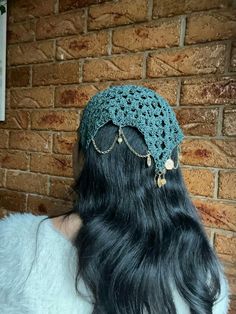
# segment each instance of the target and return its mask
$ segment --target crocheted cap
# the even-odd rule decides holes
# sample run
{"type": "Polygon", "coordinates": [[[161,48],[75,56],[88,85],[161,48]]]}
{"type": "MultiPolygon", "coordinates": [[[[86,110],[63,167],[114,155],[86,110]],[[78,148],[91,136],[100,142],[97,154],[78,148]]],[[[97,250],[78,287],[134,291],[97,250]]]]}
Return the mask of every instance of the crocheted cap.
{"type": "Polygon", "coordinates": [[[121,127],[128,126],[136,127],[143,135],[148,149],[155,162],[155,167],[156,171],[163,171],[166,160],[171,156],[172,150],[183,140],[184,135],[177,121],[175,113],[166,100],[157,93],[147,87],[135,85],[115,85],[99,92],[91,97],[83,111],[79,129],[80,138],[82,147],[87,150],[91,140],[96,134],[98,130],[110,120],[116,125],[121,127]]]}

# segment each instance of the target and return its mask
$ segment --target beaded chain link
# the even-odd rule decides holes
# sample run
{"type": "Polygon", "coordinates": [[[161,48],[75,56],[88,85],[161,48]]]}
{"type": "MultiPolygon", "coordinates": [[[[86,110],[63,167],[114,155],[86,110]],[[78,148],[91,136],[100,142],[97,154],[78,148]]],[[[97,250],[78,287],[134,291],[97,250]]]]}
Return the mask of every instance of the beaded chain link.
{"type": "Polygon", "coordinates": [[[114,148],[116,141],[118,137],[119,136],[116,136],[114,141],[110,148],[104,151],[101,151],[97,146],[95,142],[94,138],[91,138],[91,140],[95,148],[99,153],[104,154],[108,153],[114,148]]]}
{"type": "MultiPolygon", "coordinates": [[[[94,138],[92,137],[91,139],[95,149],[100,153],[103,154],[109,153],[114,147],[116,143],[116,141],[120,144],[124,141],[127,145],[130,150],[137,156],[143,158],[147,158],[147,164],[149,168],[151,165],[151,155],[149,151],[146,155],[142,155],[135,151],[134,149],[129,143],[120,125],[119,127],[119,134],[115,136],[115,138],[110,148],[104,151],[100,150],[95,142],[94,138]]],[[[174,161],[170,158],[166,160],[165,166],[164,170],[156,172],[154,178],[154,182],[156,186],[160,187],[166,184],[165,174],[167,169],[168,170],[177,169],[179,165],[179,155],[181,151],[180,146],[179,144],[178,147],[178,153],[177,151],[178,156],[177,160],[177,164],[178,165],[174,166],[174,161]]]]}
{"type": "Polygon", "coordinates": [[[113,149],[116,142],[117,140],[119,144],[123,141],[122,140],[121,133],[123,137],[123,138],[126,143],[128,147],[133,153],[139,157],[144,158],[148,157],[150,154],[150,152],[147,153],[149,154],[143,155],[142,155],[135,151],[128,142],[128,141],[123,132],[121,127],[119,127],[119,135],[116,135],[116,136],[112,144],[109,149],[105,150],[106,151],[101,151],[97,146],[95,142],[94,138],[92,138],[92,141],[97,151],[102,154],[105,154],[109,152],[113,149]]]}

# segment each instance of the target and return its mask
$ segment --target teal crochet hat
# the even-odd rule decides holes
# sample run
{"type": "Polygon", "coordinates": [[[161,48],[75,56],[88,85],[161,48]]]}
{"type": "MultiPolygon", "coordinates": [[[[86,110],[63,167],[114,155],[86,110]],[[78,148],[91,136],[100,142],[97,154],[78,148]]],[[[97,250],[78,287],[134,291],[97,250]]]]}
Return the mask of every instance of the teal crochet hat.
{"type": "Polygon", "coordinates": [[[148,150],[147,155],[142,156],[136,151],[136,156],[146,157],[148,166],[151,166],[151,156],[155,163],[155,174],[159,176],[157,182],[158,186],[163,186],[166,182],[165,178],[161,177],[165,174],[166,170],[175,169],[173,160],[171,158],[171,154],[173,149],[178,145],[178,154],[180,150],[180,144],[185,137],[179,125],[173,110],[166,100],[157,93],[146,87],[137,85],[115,85],[99,92],[90,99],[83,111],[79,129],[80,139],[82,146],[85,152],[92,141],[96,150],[101,153],[107,153],[113,148],[117,138],[115,140],[111,148],[104,152],[100,151],[95,143],[94,138],[98,130],[110,120],[119,127],[119,132],[118,143],[122,143],[122,134],[124,140],[130,149],[135,153],[135,148],[130,146],[122,131],[122,127],[127,126],[135,127],[143,134],[148,150]]]}

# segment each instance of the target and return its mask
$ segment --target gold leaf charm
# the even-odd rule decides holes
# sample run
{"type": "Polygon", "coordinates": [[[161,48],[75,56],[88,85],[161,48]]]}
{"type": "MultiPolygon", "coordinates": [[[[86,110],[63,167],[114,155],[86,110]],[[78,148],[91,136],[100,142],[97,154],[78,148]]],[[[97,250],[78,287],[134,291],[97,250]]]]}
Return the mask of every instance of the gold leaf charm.
{"type": "Polygon", "coordinates": [[[166,184],[166,179],[164,177],[162,180],[161,178],[161,183],[162,185],[166,184]]]}
{"type": "Polygon", "coordinates": [[[119,145],[123,140],[121,136],[120,136],[119,135],[117,142],[118,140],[119,145]]]}
{"type": "Polygon", "coordinates": [[[162,185],[162,181],[161,177],[158,177],[157,181],[158,187],[161,187],[162,185]]]}
{"type": "Polygon", "coordinates": [[[174,167],[174,163],[172,159],[170,158],[166,160],[165,164],[165,168],[169,170],[173,169],[174,167]]]}
{"type": "Polygon", "coordinates": [[[149,154],[147,157],[147,166],[150,167],[151,165],[151,156],[149,154]]]}
{"type": "Polygon", "coordinates": [[[158,179],[157,177],[156,183],[158,186],[159,187],[164,186],[162,185],[166,184],[166,180],[164,176],[165,175],[165,171],[163,172],[158,174],[158,179]],[[163,175],[163,179],[162,177],[163,175]]]}

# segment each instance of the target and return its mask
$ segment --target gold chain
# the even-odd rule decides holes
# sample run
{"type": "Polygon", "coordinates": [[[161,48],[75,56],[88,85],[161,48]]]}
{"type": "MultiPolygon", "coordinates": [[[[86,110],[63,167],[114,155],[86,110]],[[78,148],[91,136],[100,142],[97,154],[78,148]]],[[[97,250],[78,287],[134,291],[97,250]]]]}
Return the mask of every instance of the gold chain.
{"type": "Polygon", "coordinates": [[[121,138],[121,133],[124,140],[128,147],[133,153],[139,157],[144,158],[151,156],[149,150],[148,153],[146,155],[142,155],[135,151],[128,142],[127,138],[125,136],[121,127],[119,127],[119,135],[116,135],[116,136],[112,144],[109,149],[105,150],[106,151],[101,151],[97,146],[95,142],[94,138],[92,138],[92,141],[95,148],[99,153],[104,154],[105,154],[111,151],[113,148],[117,140],[121,138]]]}
{"type": "MultiPolygon", "coordinates": [[[[114,140],[112,144],[108,150],[102,151],[98,148],[95,142],[94,138],[92,138],[92,142],[95,148],[99,153],[104,154],[108,153],[113,149],[116,142],[117,140],[119,144],[122,142],[122,137],[130,150],[136,155],[139,157],[143,158],[147,158],[147,163],[150,168],[151,164],[151,155],[149,151],[148,152],[146,155],[142,155],[135,151],[128,141],[124,134],[122,129],[120,125],[119,128],[119,135],[116,135],[114,140]]],[[[159,171],[155,173],[154,180],[155,184],[160,187],[166,184],[165,173],[166,173],[166,169],[165,168],[161,171],[159,171]],[[158,179],[157,177],[158,175],[158,179]]],[[[177,157],[177,165],[172,168],[173,169],[177,169],[179,165],[179,154],[181,153],[181,149],[179,144],[178,146],[177,157]]]]}

